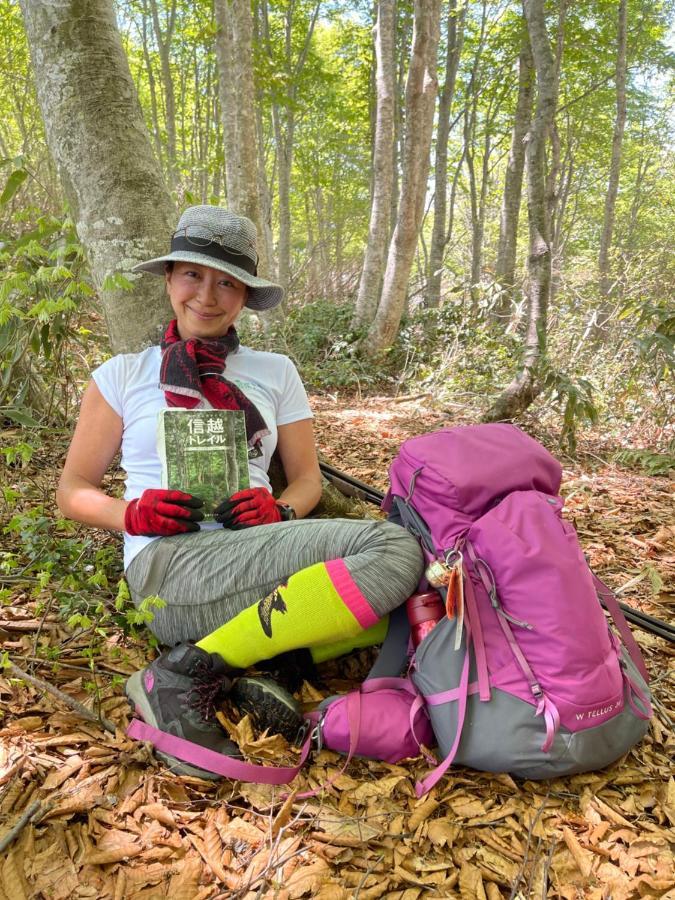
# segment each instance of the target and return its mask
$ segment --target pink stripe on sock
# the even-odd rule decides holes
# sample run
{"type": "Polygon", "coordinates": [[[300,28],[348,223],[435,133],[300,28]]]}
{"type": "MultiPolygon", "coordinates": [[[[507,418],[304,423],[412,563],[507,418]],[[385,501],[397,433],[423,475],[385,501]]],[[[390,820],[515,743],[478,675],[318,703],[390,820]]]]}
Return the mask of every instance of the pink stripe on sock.
{"type": "Polygon", "coordinates": [[[353,579],[342,558],[325,562],[328,574],[341,599],[354,616],[363,629],[369,628],[376,623],[379,619],[353,579]]]}

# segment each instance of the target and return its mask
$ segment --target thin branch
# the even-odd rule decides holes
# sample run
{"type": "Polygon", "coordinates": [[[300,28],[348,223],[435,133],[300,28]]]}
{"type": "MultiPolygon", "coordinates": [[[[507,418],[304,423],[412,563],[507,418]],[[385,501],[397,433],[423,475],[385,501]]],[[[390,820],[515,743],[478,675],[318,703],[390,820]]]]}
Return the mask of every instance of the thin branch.
{"type": "Polygon", "coordinates": [[[10,661],[6,669],[10,675],[28,682],[37,689],[48,693],[65,705],[82,718],[86,720],[100,725],[106,730],[114,735],[117,731],[114,724],[102,716],[97,715],[72,697],[40,678],[27,673],[10,661]]]}
{"type": "Polygon", "coordinates": [[[18,836],[29,821],[34,817],[40,816],[44,811],[41,801],[37,800],[28,806],[11,829],[0,840],[0,853],[3,853],[13,842],[18,836]]]}

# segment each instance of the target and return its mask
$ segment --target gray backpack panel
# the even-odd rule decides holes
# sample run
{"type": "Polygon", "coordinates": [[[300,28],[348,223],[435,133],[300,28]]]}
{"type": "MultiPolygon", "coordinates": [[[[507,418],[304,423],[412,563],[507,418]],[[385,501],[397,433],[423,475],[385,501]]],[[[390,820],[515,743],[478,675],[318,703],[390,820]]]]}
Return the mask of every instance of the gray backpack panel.
{"type": "MultiPolygon", "coordinates": [[[[481,771],[508,772],[521,778],[538,780],[599,769],[618,759],[643,737],[648,727],[648,721],[636,717],[630,706],[626,690],[623,711],[603,724],[575,732],[560,727],[549,752],[542,751],[546,730],[543,718],[535,716],[535,707],[502,690],[491,688],[491,701],[481,702],[477,693],[469,696],[462,735],[454,764],[467,766],[481,771]]],[[[459,650],[454,650],[455,622],[443,618],[416,650],[416,666],[411,678],[421,694],[428,695],[458,688],[466,650],[464,637],[459,650]]],[[[438,706],[427,706],[442,758],[449,753],[456,735],[458,703],[454,701],[438,706]]],[[[649,697],[648,689],[625,649],[622,657],[635,684],[649,697]]],[[[469,681],[475,681],[476,673],[472,662],[469,681]]]]}

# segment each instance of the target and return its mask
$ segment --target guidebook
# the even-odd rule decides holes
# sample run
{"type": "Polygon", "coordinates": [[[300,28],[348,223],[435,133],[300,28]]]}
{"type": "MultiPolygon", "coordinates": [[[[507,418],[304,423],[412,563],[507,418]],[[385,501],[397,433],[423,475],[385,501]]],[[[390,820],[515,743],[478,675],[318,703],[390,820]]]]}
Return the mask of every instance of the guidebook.
{"type": "Polygon", "coordinates": [[[167,408],[160,411],[158,422],[157,445],[162,467],[162,487],[183,491],[203,499],[205,519],[212,520],[215,507],[224,499],[236,492],[250,486],[247,443],[244,411],[238,410],[206,409],[194,410],[167,408]]]}

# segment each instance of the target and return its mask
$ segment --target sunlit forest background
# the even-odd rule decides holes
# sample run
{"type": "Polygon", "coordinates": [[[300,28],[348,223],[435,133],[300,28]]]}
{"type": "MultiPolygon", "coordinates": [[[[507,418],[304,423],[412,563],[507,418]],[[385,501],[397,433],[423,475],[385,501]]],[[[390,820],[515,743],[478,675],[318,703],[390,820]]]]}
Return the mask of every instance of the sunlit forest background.
{"type": "MultiPolygon", "coordinates": [[[[251,316],[241,325],[247,341],[291,354],[311,388],[328,391],[431,394],[439,405],[463,403],[480,419],[525,364],[534,382],[521,406],[554,414],[563,442],[572,447],[578,426],[642,423],[641,446],[669,452],[673,355],[673,75],[672,0],[564,0],[544,5],[547,52],[553,78],[553,117],[545,136],[545,187],[551,283],[545,286],[547,315],[538,319],[532,312],[526,147],[543,89],[523,8],[513,0],[379,3],[282,0],[187,2],[180,0],[134,0],[116,4],[117,23],[152,154],[175,211],[193,203],[221,203],[246,211],[246,172],[254,172],[256,218],[264,233],[264,270],[288,290],[282,314],[263,322],[251,316]],[[406,88],[415,56],[414,33],[438,19],[431,120],[430,149],[411,161],[405,144],[418,132],[416,97],[406,88]],[[424,174],[409,269],[393,272],[403,291],[391,314],[384,270],[394,253],[395,229],[410,219],[402,200],[411,166],[424,174]],[[385,252],[369,288],[364,283],[364,259],[371,246],[374,202],[381,199],[382,152],[377,147],[378,110],[386,98],[391,103],[390,182],[384,228],[378,225],[385,252]],[[381,74],[389,69],[394,95],[383,98],[381,74]]],[[[93,263],[72,199],[85,191],[55,165],[45,132],[53,105],[41,110],[35,85],[49,64],[34,34],[31,52],[19,2],[0,0],[0,407],[11,422],[22,424],[69,421],[78,385],[93,361],[111,350],[100,300],[107,290],[135,292],[139,282],[93,263]]],[[[109,82],[102,104],[112,104],[117,78],[101,55],[80,59],[78,78],[109,82]]],[[[119,142],[103,121],[91,141],[108,142],[112,158],[119,142]]],[[[90,3],[92,17],[110,3],[90,3]]],[[[26,14],[41,4],[26,0],[26,14]]]]}
{"type": "MultiPolygon", "coordinates": [[[[0,625],[0,898],[192,898],[416,900],[425,897],[489,900],[673,897],[675,683],[672,678],[673,541],[675,282],[674,0],[176,0],[0,0],[0,625]],[[54,492],[89,372],[106,357],[157,343],[170,314],[161,279],[132,273],[135,263],[165,254],[182,208],[201,203],[225,205],[254,219],[259,233],[260,272],[285,287],[285,304],[269,314],[243,313],[237,326],[243,342],[290,355],[309,389],[320,457],[376,493],[387,489],[387,469],[404,439],[447,426],[510,420],[543,443],[563,464],[562,498],[590,566],[624,602],[652,678],[654,713],[646,738],[609,769],[540,783],[452,766],[439,786],[418,801],[414,783],[430,769],[422,756],[396,765],[317,752],[287,794],[273,785],[182,777],[158,764],[147,744],[125,736],[130,709],[122,686],[158,649],[149,625],[162,598],[133,605],[122,569],[121,535],[64,519],[56,508],[54,492]]],[[[304,708],[360,684],[374,657],[369,648],[294,674],[304,708]]],[[[225,703],[223,722],[246,756],[267,765],[296,764],[298,756],[279,735],[260,735],[225,703]]],[[[376,517],[383,513],[326,483],[316,515],[376,517]]],[[[113,463],[101,486],[120,496],[125,474],[113,463]]]]}

